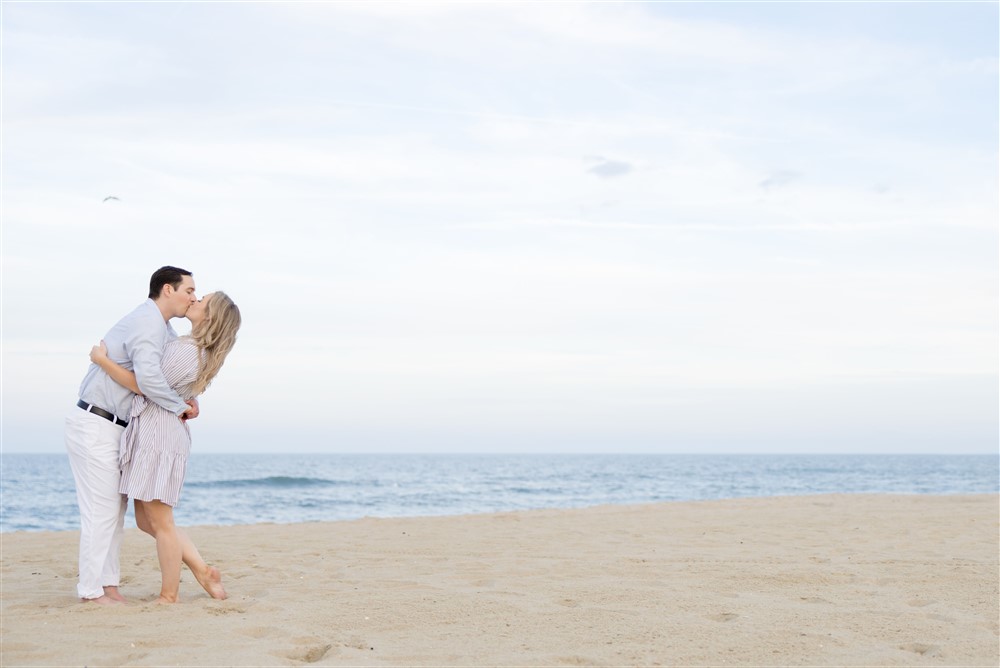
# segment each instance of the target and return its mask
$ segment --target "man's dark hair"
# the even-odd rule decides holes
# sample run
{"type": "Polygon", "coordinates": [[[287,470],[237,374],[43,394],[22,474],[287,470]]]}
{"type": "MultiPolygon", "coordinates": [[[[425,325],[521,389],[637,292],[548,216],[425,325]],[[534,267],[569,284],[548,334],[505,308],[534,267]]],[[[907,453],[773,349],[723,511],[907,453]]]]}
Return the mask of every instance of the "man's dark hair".
{"type": "Polygon", "coordinates": [[[177,289],[182,282],[184,276],[192,276],[191,272],[184,269],[171,266],[164,266],[155,271],[151,276],[150,283],[149,298],[154,300],[159,297],[163,287],[168,284],[177,289]]]}

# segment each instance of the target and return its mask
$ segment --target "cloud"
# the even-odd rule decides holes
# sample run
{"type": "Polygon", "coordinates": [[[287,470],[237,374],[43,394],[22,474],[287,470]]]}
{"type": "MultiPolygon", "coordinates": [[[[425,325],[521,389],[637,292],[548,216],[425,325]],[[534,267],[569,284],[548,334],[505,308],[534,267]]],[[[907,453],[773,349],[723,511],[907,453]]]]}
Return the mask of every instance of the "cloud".
{"type": "Polygon", "coordinates": [[[786,185],[800,178],[801,174],[795,171],[787,170],[779,170],[774,172],[757,185],[766,190],[772,188],[786,185]]]}
{"type": "Polygon", "coordinates": [[[607,159],[598,157],[597,160],[600,160],[599,164],[595,165],[587,170],[587,172],[606,179],[615,178],[632,172],[633,168],[632,164],[627,162],[607,159]]]}

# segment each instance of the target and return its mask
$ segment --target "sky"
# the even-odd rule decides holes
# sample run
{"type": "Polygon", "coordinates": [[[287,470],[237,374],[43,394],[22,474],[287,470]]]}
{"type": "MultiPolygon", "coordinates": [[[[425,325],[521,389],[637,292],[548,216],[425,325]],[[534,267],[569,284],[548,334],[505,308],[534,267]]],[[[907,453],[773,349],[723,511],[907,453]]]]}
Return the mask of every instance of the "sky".
{"type": "Polygon", "coordinates": [[[201,402],[202,414],[192,425],[196,452],[995,453],[998,447],[999,317],[998,3],[552,3],[4,3],[1,7],[2,449],[12,452],[61,452],[64,415],[72,409],[91,345],[146,296],[149,274],[165,263],[192,270],[200,294],[224,289],[242,309],[238,344],[201,402]]]}

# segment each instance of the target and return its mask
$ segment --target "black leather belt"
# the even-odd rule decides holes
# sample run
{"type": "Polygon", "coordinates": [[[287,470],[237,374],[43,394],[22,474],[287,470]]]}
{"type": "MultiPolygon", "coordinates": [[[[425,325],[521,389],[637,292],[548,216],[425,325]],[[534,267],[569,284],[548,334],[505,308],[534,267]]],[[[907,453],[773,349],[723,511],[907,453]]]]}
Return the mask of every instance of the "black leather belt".
{"type": "Polygon", "coordinates": [[[100,408],[87,403],[82,400],[78,400],[77,407],[106,419],[116,424],[124,427],[128,425],[128,421],[120,419],[114,414],[100,408]]]}

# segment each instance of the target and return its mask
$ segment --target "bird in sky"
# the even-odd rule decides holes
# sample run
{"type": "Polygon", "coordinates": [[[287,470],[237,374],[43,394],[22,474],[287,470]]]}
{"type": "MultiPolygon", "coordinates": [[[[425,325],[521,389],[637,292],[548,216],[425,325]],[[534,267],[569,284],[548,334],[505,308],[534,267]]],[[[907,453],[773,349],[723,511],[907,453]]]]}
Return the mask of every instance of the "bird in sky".
{"type": "Polygon", "coordinates": [[[106,202],[110,200],[120,201],[119,197],[113,196],[106,196],[102,201],[102,203],[106,202]]]}

